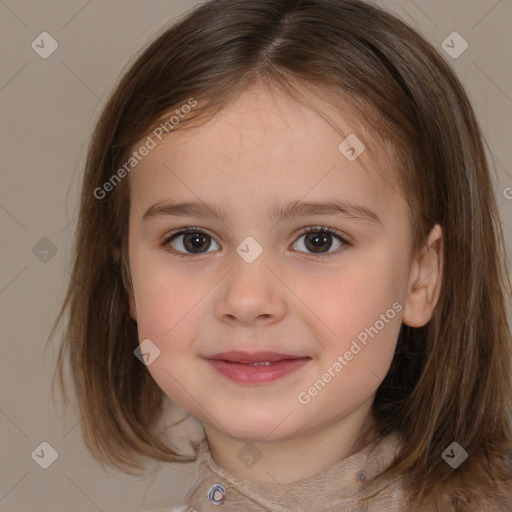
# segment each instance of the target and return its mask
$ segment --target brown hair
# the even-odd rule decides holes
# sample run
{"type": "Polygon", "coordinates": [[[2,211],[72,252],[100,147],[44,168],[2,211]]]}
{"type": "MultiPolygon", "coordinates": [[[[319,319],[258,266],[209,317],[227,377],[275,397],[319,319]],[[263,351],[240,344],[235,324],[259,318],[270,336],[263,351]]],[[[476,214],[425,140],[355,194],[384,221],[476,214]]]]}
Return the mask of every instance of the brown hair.
{"type": "Polygon", "coordinates": [[[127,240],[129,206],[128,179],[123,180],[100,201],[94,194],[126,161],[134,144],[147,134],[172,110],[195,97],[199,104],[176,129],[184,129],[216,113],[257,80],[281,86],[293,95],[293,83],[346,100],[365,121],[367,128],[392,145],[401,189],[412,212],[415,247],[419,247],[436,222],[444,233],[444,261],[442,293],[431,321],[422,328],[401,327],[395,357],[373,403],[381,435],[396,429],[402,433],[404,450],[381,478],[406,477],[415,511],[426,497],[441,510],[455,505],[466,511],[465,504],[493,498],[505,506],[512,473],[505,457],[512,449],[511,337],[505,311],[505,294],[510,295],[502,232],[479,127],[469,101],[457,77],[434,49],[410,27],[380,9],[357,0],[216,0],[202,4],[151,42],[124,75],[101,114],[91,142],[84,175],[73,267],[67,296],[57,322],[69,311],[69,321],[57,363],[60,387],[63,391],[63,364],[68,357],[86,444],[96,458],[131,473],[142,467],[137,460],[140,455],[171,462],[192,460],[174,449],[156,426],[162,415],[165,395],[133,353],[138,344],[136,323],[130,318],[126,287],[130,286],[127,240]],[[442,459],[441,454],[454,440],[469,453],[469,458],[455,471],[442,459]]]}

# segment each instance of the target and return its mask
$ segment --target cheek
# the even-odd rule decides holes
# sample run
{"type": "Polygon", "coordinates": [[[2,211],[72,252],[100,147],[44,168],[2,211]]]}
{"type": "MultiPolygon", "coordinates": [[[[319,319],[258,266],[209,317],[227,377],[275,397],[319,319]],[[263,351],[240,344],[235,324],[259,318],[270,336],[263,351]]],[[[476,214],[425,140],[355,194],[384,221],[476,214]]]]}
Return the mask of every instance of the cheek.
{"type": "Polygon", "coordinates": [[[396,302],[402,303],[404,298],[404,281],[400,263],[396,263],[394,259],[388,257],[378,259],[366,260],[362,258],[358,261],[351,263],[334,275],[316,276],[315,279],[307,278],[302,285],[303,294],[314,311],[327,327],[334,332],[333,336],[353,335],[358,334],[351,329],[363,329],[372,325],[396,302]]]}
{"type": "Polygon", "coordinates": [[[317,331],[317,338],[323,347],[324,363],[327,369],[337,361],[337,356],[342,356],[347,363],[343,371],[345,377],[339,381],[350,378],[350,382],[357,386],[361,379],[372,378],[370,368],[380,379],[384,378],[393,357],[402,317],[404,296],[404,266],[392,254],[383,252],[352,260],[337,276],[316,276],[314,288],[309,281],[309,291],[307,302],[311,305],[317,319],[315,323],[321,327],[317,331]]]}
{"type": "Polygon", "coordinates": [[[134,256],[132,267],[132,277],[137,315],[137,323],[140,339],[150,338],[163,350],[174,340],[183,338],[183,336],[176,337],[176,333],[182,333],[193,321],[194,315],[197,315],[197,307],[206,291],[205,286],[196,286],[187,278],[173,270],[170,266],[164,264],[156,258],[141,253],[134,256]]]}
{"type": "Polygon", "coordinates": [[[149,334],[159,337],[173,326],[177,321],[179,315],[184,306],[185,301],[183,292],[180,293],[181,301],[177,300],[176,294],[170,293],[170,283],[166,283],[156,279],[154,280],[148,275],[147,278],[143,279],[138,282],[134,280],[135,300],[137,311],[137,323],[140,331],[146,332],[146,336],[150,337],[149,334]]]}
{"type": "Polygon", "coordinates": [[[147,368],[152,377],[164,393],[185,409],[190,408],[190,395],[187,390],[194,389],[190,367],[194,355],[192,347],[197,335],[198,316],[200,312],[199,302],[206,292],[190,285],[189,280],[170,271],[163,266],[159,266],[146,259],[143,266],[134,265],[133,280],[137,313],[137,325],[139,340],[150,339],[159,350],[159,354],[147,368]]]}

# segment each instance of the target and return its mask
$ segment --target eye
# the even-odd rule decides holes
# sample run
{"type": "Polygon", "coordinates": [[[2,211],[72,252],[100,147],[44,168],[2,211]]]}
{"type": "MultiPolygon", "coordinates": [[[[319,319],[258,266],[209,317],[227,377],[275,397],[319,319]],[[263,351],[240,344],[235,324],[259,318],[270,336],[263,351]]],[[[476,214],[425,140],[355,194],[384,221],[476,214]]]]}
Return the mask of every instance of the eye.
{"type": "Polygon", "coordinates": [[[307,252],[311,251],[310,253],[320,257],[327,257],[335,254],[340,251],[336,250],[350,245],[338,232],[329,228],[321,226],[322,227],[309,227],[304,230],[303,233],[299,239],[294,245],[294,249],[301,251],[303,246],[307,252]],[[333,248],[333,245],[335,250],[330,253],[323,254],[333,248]],[[304,237],[303,241],[300,240],[304,237]],[[300,247],[297,249],[297,245],[300,247]]]}
{"type": "Polygon", "coordinates": [[[216,250],[220,248],[209,234],[199,228],[188,227],[172,234],[163,242],[163,246],[169,246],[174,250],[171,252],[177,252],[179,256],[184,256],[196,254],[201,254],[208,251],[212,244],[212,241],[217,247],[213,249],[216,250]]]}
{"type": "MultiPolygon", "coordinates": [[[[303,251],[321,258],[329,257],[338,253],[340,248],[352,245],[337,232],[327,227],[320,226],[318,227],[309,227],[303,230],[303,233],[293,246],[294,250],[303,251]],[[304,241],[300,240],[304,237],[304,241]],[[330,251],[334,247],[334,251],[330,251]]],[[[212,250],[218,250],[220,248],[210,235],[200,228],[188,227],[172,233],[163,241],[162,245],[166,250],[179,256],[186,257],[211,252],[212,243],[216,246],[212,250]]]]}

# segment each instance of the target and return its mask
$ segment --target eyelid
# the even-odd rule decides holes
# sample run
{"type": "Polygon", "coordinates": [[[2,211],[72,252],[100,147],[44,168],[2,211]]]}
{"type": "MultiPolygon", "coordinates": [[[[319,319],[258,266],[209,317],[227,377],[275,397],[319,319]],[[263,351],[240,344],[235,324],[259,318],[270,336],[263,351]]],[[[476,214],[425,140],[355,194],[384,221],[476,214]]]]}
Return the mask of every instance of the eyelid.
{"type": "Polygon", "coordinates": [[[187,226],[185,227],[179,228],[170,232],[165,235],[163,240],[162,245],[166,245],[177,235],[185,234],[190,233],[199,233],[215,238],[204,229],[199,227],[191,226],[187,226]]]}
{"type": "Polygon", "coordinates": [[[310,226],[303,228],[299,231],[299,236],[311,232],[326,232],[333,235],[342,240],[345,244],[351,245],[350,238],[349,236],[333,228],[325,226],[317,225],[319,226],[310,226]]]}

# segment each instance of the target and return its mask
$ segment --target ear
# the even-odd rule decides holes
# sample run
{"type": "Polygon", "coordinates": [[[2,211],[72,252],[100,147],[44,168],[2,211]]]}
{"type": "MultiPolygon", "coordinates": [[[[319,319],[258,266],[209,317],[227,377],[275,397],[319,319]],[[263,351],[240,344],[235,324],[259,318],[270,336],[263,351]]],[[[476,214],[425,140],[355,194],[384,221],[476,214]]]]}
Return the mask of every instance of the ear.
{"type": "Polygon", "coordinates": [[[440,226],[436,224],[430,233],[426,245],[420,249],[414,258],[411,270],[409,282],[408,293],[405,302],[404,314],[402,319],[403,323],[411,327],[421,327],[427,324],[431,317],[438,301],[442,284],[443,268],[443,234],[440,226]]]}

